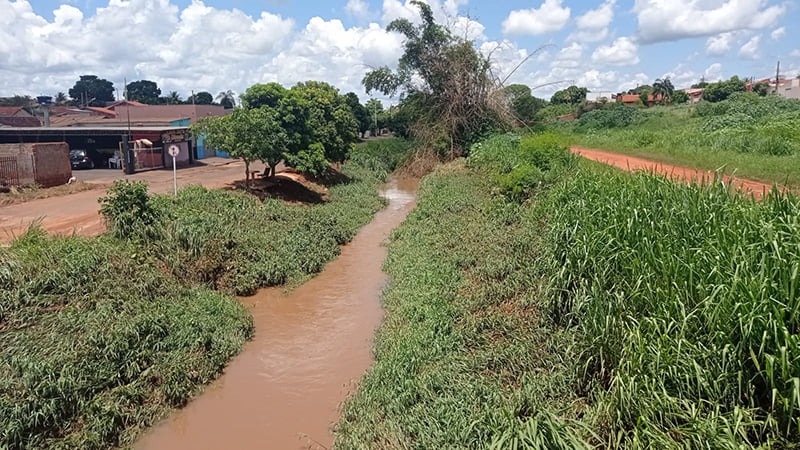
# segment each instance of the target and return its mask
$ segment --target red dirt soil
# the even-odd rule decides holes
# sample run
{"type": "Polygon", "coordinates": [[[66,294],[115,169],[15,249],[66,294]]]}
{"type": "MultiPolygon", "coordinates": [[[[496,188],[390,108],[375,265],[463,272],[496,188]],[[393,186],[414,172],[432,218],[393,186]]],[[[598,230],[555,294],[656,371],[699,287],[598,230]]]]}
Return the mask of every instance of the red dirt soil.
{"type": "MultiPolygon", "coordinates": [[[[0,207],[0,244],[9,243],[19,236],[25,233],[30,226],[37,223],[50,234],[65,235],[95,236],[105,231],[106,227],[100,215],[98,199],[106,195],[105,189],[96,189],[63,196],[46,198],[0,207]]],[[[218,158],[209,158],[202,164],[177,170],[178,188],[191,184],[202,185],[208,188],[232,188],[236,181],[243,179],[244,167],[242,161],[218,158]]],[[[85,181],[109,185],[116,179],[140,180],[147,182],[150,192],[160,194],[172,192],[172,170],[158,170],[130,175],[124,175],[121,171],[94,169],[94,170],[72,172],[77,178],[85,181]]],[[[263,170],[263,166],[258,163],[251,165],[251,170],[263,170]]]]}
{"type": "MultiPolygon", "coordinates": [[[[714,172],[671,165],[663,163],[600,150],[572,147],[571,151],[576,154],[588,159],[606,164],[629,171],[642,171],[664,175],[671,179],[684,181],[688,183],[695,182],[706,182],[714,178],[714,172]]],[[[727,176],[722,176],[724,182],[731,185],[735,188],[751,194],[757,199],[761,199],[764,195],[772,189],[772,185],[756,181],[727,176]]],[[[784,188],[779,187],[782,191],[784,188]]]]}

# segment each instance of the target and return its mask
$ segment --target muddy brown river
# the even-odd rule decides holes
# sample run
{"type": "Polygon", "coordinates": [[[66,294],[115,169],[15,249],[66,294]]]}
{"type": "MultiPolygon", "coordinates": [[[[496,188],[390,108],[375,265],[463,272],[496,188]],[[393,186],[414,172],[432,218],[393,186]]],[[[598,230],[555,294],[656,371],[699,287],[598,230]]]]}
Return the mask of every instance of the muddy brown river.
{"type": "Polygon", "coordinates": [[[384,244],[390,232],[400,224],[415,204],[417,184],[416,180],[392,180],[383,188],[383,194],[389,201],[388,207],[378,213],[321,273],[286,296],[280,288],[262,290],[255,296],[241,299],[251,308],[255,325],[255,337],[231,363],[221,377],[188,405],[154,428],[139,441],[135,448],[142,450],[165,449],[306,449],[330,448],[333,440],[330,426],[338,420],[340,406],[372,362],[372,342],[374,333],[382,318],[381,293],[388,279],[381,268],[388,252],[384,244]]]}

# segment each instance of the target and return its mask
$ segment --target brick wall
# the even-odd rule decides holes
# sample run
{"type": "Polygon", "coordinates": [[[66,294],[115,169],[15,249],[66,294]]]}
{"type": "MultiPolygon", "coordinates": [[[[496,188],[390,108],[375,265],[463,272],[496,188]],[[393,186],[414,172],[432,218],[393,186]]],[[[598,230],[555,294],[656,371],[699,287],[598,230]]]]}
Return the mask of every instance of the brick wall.
{"type": "Polygon", "coordinates": [[[28,143],[26,144],[0,144],[0,157],[16,158],[16,177],[21,185],[28,185],[36,183],[43,187],[50,187],[65,184],[72,175],[69,157],[69,146],[65,143],[28,143]]]}
{"type": "MultiPolygon", "coordinates": [[[[34,163],[32,153],[32,144],[0,144],[0,156],[5,160],[11,158],[15,159],[16,176],[10,177],[18,181],[18,185],[29,185],[35,182],[35,176],[34,163]]],[[[9,170],[8,166],[4,166],[4,170],[9,170]]]]}
{"type": "Polygon", "coordinates": [[[37,183],[43,187],[48,187],[60,185],[67,183],[72,176],[72,172],[69,157],[69,145],[63,142],[61,143],[42,143],[32,144],[33,157],[35,166],[35,178],[37,183]]]}

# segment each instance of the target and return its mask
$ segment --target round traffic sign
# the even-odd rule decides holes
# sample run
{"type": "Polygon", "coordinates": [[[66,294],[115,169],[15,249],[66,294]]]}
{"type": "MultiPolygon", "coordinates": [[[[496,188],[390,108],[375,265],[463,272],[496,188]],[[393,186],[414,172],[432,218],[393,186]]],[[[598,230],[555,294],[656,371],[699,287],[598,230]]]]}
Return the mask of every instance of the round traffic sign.
{"type": "Polygon", "coordinates": [[[173,144],[168,147],[168,153],[173,157],[177,157],[180,152],[180,148],[176,145],[173,144]]]}

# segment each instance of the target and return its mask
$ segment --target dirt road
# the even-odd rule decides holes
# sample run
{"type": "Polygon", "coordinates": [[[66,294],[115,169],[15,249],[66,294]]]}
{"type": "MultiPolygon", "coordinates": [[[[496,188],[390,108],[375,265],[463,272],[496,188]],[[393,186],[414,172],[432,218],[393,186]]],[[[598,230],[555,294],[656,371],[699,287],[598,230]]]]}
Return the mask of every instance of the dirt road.
{"type": "MultiPolygon", "coordinates": [[[[670,178],[690,182],[713,179],[713,172],[671,165],[658,162],[599,150],[576,147],[571,147],[572,152],[588,159],[600,162],[629,171],[645,171],[665,175],[670,178]]],[[[761,198],[772,189],[771,185],[756,181],[727,176],[723,176],[723,180],[727,183],[731,183],[734,187],[739,188],[746,192],[752,193],[757,198],[761,198]]]]}
{"type": "MultiPolygon", "coordinates": [[[[105,189],[96,189],[64,196],[35,200],[24,203],[0,207],[0,243],[7,243],[25,232],[31,224],[38,222],[44,229],[53,234],[65,235],[76,234],[84,236],[98,235],[106,229],[100,216],[98,199],[106,194],[105,189]]],[[[244,166],[241,161],[219,158],[207,158],[200,164],[177,170],[178,187],[194,184],[198,184],[211,188],[222,188],[244,177],[244,166]]],[[[74,177],[86,182],[110,185],[115,179],[141,180],[148,183],[150,191],[156,193],[169,193],[173,187],[172,170],[158,170],[128,175],[116,170],[95,169],[86,171],[74,171],[74,177]]],[[[251,170],[264,170],[262,165],[251,166],[251,170]]]]}

